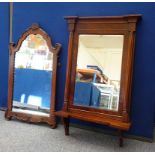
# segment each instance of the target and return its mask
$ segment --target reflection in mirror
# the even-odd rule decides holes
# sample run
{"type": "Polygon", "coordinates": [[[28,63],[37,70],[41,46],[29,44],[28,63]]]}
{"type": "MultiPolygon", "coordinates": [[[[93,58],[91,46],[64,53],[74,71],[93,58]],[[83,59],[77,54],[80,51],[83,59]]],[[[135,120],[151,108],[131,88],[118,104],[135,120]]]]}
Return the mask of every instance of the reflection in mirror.
{"type": "Polygon", "coordinates": [[[52,68],[53,62],[53,56],[52,52],[50,52],[46,42],[42,36],[38,34],[36,35],[31,34],[24,40],[21,46],[19,51],[16,52],[15,59],[14,81],[13,100],[13,111],[18,112],[33,114],[34,115],[49,116],[50,110],[51,87],[52,68]]]}
{"type": "Polygon", "coordinates": [[[103,109],[107,110],[118,111],[119,106],[119,102],[120,84],[122,56],[123,48],[123,44],[124,36],[122,35],[79,35],[79,39],[78,52],[77,60],[76,81],[74,95],[74,105],[86,106],[89,107],[103,109]]]}

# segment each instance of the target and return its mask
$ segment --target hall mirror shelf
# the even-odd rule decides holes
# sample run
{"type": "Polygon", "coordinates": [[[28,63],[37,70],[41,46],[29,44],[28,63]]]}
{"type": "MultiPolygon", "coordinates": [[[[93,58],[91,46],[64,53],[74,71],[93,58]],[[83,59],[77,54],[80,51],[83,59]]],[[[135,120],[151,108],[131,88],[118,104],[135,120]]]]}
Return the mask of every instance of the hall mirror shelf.
{"type": "Polygon", "coordinates": [[[52,128],[56,128],[56,122],[54,114],[55,108],[56,83],[57,62],[58,56],[61,46],[58,42],[54,48],[52,45],[51,39],[48,35],[44,30],[40,28],[38,24],[33,24],[21,37],[18,41],[17,45],[10,43],[10,62],[9,73],[8,108],[5,114],[5,117],[10,120],[13,117],[17,119],[29,122],[34,122],[36,123],[41,122],[45,122],[49,124],[52,128]]]}
{"type": "Polygon", "coordinates": [[[70,118],[74,118],[82,120],[110,126],[119,130],[119,145],[122,146],[123,144],[123,131],[127,131],[131,126],[131,122],[129,116],[130,108],[130,104],[132,77],[133,64],[134,54],[135,34],[136,30],[136,24],[141,15],[137,14],[133,15],[120,16],[92,17],[83,17],[71,16],[65,17],[68,24],[69,34],[68,57],[64,103],[62,110],[55,112],[55,115],[62,117],[64,123],[65,133],[67,135],[69,135],[69,126],[70,118]]]}

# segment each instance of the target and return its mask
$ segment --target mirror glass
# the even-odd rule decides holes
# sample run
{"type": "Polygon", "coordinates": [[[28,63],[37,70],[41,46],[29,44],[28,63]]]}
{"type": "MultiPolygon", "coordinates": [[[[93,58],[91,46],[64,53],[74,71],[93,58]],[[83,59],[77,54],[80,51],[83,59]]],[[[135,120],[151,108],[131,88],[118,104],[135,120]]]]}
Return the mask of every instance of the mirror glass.
{"type": "Polygon", "coordinates": [[[78,48],[77,64],[76,71],[76,79],[74,95],[74,105],[80,106],[84,106],[101,109],[114,111],[118,111],[119,105],[120,82],[121,76],[121,70],[122,58],[123,48],[124,36],[122,35],[79,35],[78,48]]]}
{"type": "Polygon", "coordinates": [[[12,110],[16,112],[27,113],[37,115],[49,116],[50,111],[50,107],[52,83],[52,73],[53,57],[53,53],[49,51],[49,49],[46,42],[42,36],[38,34],[35,35],[31,34],[24,40],[21,46],[19,51],[17,51],[15,56],[14,73],[14,78],[13,99],[13,108],[12,110]]]}

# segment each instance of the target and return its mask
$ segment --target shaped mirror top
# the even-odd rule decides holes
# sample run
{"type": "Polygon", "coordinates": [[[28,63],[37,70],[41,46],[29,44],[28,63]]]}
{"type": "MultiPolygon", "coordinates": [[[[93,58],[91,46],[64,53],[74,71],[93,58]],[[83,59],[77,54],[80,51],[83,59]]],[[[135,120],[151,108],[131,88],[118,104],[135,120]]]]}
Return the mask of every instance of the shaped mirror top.
{"type": "Polygon", "coordinates": [[[43,37],[39,34],[34,35],[32,34],[31,34],[24,40],[19,51],[16,53],[15,68],[27,68],[41,70],[52,70],[52,65],[53,63],[52,58],[53,60],[53,56],[52,52],[50,52],[46,42],[43,37]]]}

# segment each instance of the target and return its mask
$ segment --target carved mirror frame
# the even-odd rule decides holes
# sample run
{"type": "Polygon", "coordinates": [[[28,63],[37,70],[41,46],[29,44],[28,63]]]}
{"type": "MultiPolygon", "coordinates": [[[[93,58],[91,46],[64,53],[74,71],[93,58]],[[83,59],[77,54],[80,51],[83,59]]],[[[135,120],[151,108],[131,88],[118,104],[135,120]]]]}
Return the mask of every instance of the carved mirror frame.
{"type": "Polygon", "coordinates": [[[5,116],[8,120],[12,120],[10,119],[15,118],[23,121],[36,123],[43,122],[47,123],[53,128],[57,127],[56,126],[56,119],[54,114],[55,110],[56,98],[56,79],[57,77],[58,55],[61,48],[61,44],[57,43],[56,42],[55,48],[52,44],[52,42],[50,36],[41,28],[40,28],[38,24],[33,24],[28,30],[24,32],[18,41],[17,44],[11,43],[10,42],[9,48],[10,52],[9,63],[9,72],[8,91],[8,106],[5,116]],[[14,72],[15,56],[16,52],[18,52],[24,40],[31,34],[36,35],[38,34],[41,35],[46,42],[49,49],[49,51],[53,53],[53,66],[51,88],[52,94],[50,97],[50,115],[49,117],[36,115],[23,113],[21,112],[16,112],[12,111],[13,103],[13,96],[14,78],[14,72]]]}
{"type": "Polygon", "coordinates": [[[85,17],[69,16],[65,18],[68,24],[69,32],[68,58],[67,70],[66,77],[66,83],[65,90],[64,105],[62,110],[55,113],[57,116],[61,116],[63,118],[65,129],[65,134],[68,135],[69,133],[69,119],[74,118],[86,121],[93,122],[101,124],[110,126],[120,130],[121,131],[126,131],[131,127],[131,122],[129,118],[130,104],[132,77],[133,64],[134,54],[135,34],[136,30],[136,24],[138,20],[141,15],[134,14],[136,15],[119,16],[95,17],[85,17]],[[76,75],[77,56],[78,52],[78,42],[80,34],[87,35],[124,35],[123,54],[122,59],[121,78],[119,104],[119,111],[111,111],[100,109],[91,108],[89,107],[77,106],[73,104],[74,100],[75,79],[76,75]]]}

